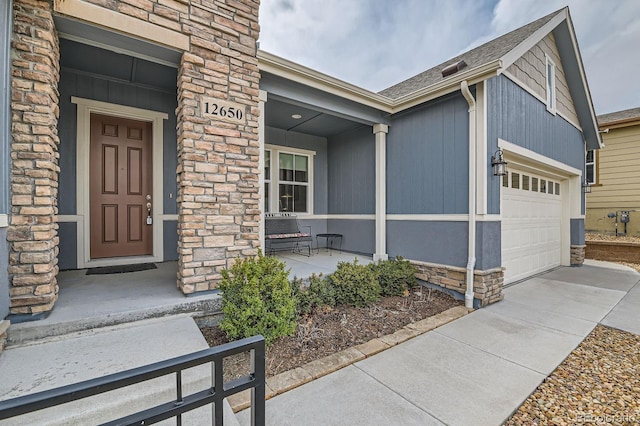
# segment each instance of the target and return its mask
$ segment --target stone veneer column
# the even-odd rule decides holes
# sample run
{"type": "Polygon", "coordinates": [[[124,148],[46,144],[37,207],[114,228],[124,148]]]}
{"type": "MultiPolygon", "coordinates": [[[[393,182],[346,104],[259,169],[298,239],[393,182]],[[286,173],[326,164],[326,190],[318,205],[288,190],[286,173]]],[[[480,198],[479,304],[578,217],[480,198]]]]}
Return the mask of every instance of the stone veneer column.
{"type": "Polygon", "coordinates": [[[10,244],[9,263],[10,297],[11,315],[34,315],[51,310],[58,296],[57,276],[58,228],[55,218],[57,211],[59,140],[57,132],[58,113],[59,45],[53,20],[50,1],[32,0],[14,0],[14,27],[12,43],[11,121],[12,127],[10,184],[11,188],[11,214],[7,237],[10,244]]]}
{"type": "Polygon", "coordinates": [[[185,294],[217,288],[221,269],[230,267],[237,257],[257,255],[259,243],[260,203],[259,186],[259,158],[261,154],[258,139],[259,95],[259,75],[256,44],[259,33],[258,17],[259,1],[209,0],[193,0],[189,3],[191,24],[183,25],[183,32],[190,34],[190,51],[183,54],[178,77],[178,106],[177,110],[178,130],[178,285],[185,294]],[[203,97],[241,105],[245,119],[240,123],[204,114],[203,97]]]}

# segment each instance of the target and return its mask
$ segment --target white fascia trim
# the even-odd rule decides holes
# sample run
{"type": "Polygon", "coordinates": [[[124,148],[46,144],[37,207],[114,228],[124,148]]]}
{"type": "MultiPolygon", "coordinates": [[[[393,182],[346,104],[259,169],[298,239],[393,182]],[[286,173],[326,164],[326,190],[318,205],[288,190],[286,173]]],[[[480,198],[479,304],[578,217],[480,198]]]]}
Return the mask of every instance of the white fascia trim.
{"type": "Polygon", "coordinates": [[[499,138],[498,141],[498,147],[504,150],[506,154],[511,154],[523,160],[523,164],[526,164],[531,161],[535,162],[543,165],[551,171],[560,172],[559,176],[582,176],[582,171],[573,167],[537,153],[499,138]]]}
{"type": "Polygon", "coordinates": [[[467,80],[469,86],[486,80],[499,74],[498,72],[502,67],[502,60],[497,60],[472,69],[461,71],[446,79],[438,83],[408,94],[392,101],[393,109],[392,113],[397,113],[428,101],[459,90],[461,81],[467,80]]]}
{"type": "Polygon", "coordinates": [[[392,109],[390,105],[391,100],[386,97],[356,86],[280,57],[258,49],[257,56],[260,71],[267,72],[302,84],[306,86],[315,88],[359,103],[365,105],[391,113],[392,109]]]}
{"type": "Polygon", "coordinates": [[[138,260],[144,258],[146,262],[161,262],[164,256],[163,247],[163,221],[158,219],[163,213],[163,120],[169,119],[167,113],[125,106],[76,97],[72,97],[71,102],[77,105],[76,166],[77,179],[76,183],[77,237],[77,267],[81,269],[89,267],[116,265],[124,263],[138,263],[138,260]],[[152,197],[153,203],[153,255],[103,259],[90,259],[90,219],[89,173],[90,117],[91,113],[98,113],[148,122],[152,122],[152,163],[153,185],[152,197]]]}
{"type": "Polygon", "coordinates": [[[260,71],[267,72],[304,85],[310,87],[392,114],[400,112],[404,110],[450,93],[457,91],[462,80],[467,80],[470,86],[499,74],[498,70],[502,69],[502,61],[498,60],[467,70],[457,73],[441,82],[408,94],[395,100],[361,88],[264,51],[258,50],[258,64],[260,71]]]}
{"type": "Polygon", "coordinates": [[[0,214],[0,228],[3,228],[8,227],[9,223],[7,214],[0,214]]]}
{"type": "Polygon", "coordinates": [[[568,8],[565,8],[561,11],[548,22],[533,33],[517,46],[513,49],[502,56],[503,68],[502,72],[510,67],[517,60],[536,45],[538,43],[555,28],[568,18],[568,8]]]}
{"type": "MultiPolygon", "coordinates": [[[[543,104],[546,105],[546,101],[538,94],[534,91],[527,85],[519,79],[514,75],[508,71],[504,71],[503,75],[512,81],[521,88],[527,92],[543,104]]],[[[563,113],[556,109],[556,114],[563,118],[566,121],[578,130],[582,132],[582,129],[580,125],[574,122],[563,113]]]]}
{"type": "Polygon", "coordinates": [[[587,80],[580,51],[578,47],[577,39],[575,33],[574,28],[570,14],[567,8],[567,24],[573,47],[575,54],[576,54],[579,71],[582,81],[582,85],[587,101],[591,117],[591,121],[597,138],[600,150],[604,147],[599,131],[596,115],[593,107],[593,103],[590,92],[588,88],[587,80]]]}

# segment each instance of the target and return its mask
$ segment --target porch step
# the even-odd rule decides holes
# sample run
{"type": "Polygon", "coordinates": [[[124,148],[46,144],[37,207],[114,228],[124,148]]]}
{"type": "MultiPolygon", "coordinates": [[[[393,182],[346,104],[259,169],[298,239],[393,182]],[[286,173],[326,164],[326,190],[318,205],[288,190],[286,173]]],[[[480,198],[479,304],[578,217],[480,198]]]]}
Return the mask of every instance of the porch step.
{"type": "MultiPolygon", "coordinates": [[[[195,318],[216,318],[221,313],[221,297],[218,293],[193,297],[183,297],[176,302],[144,307],[133,307],[129,310],[95,314],[88,312],[84,315],[68,315],[56,306],[50,316],[43,320],[24,322],[11,325],[8,332],[7,341],[7,348],[37,343],[51,338],[55,339],[69,334],[93,330],[155,318],[167,317],[180,314],[187,314],[195,318]]],[[[73,306],[77,309],[88,309],[80,306],[73,306]]]]}
{"type": "MultiPolygon", "coordinates": [[[[0,354],[0,400],[8,399],[86,380],[145,365],[204,349],[208,346],[193,319],[186,315],[149,320],[66,336],[42,343],[9,348],[0,354]]],[[[79,401],[31,413],[3,421],[3,425],[75,425],[98,424],[175,399],[175,376],[167,376],[79,401]]],[[[211,388],[211,366],[203,365],[183,372],[183,394],[187,395],[196,391],[211,388]]],[[[205,406],[183,416],[183,425],[196,425],[211,424],[211,406],[205,406]]],[[[225,412],[225,424],[238,425],[237,420],[226,403],[225,412]]],[[[165,424],[175,424],[174,420],[167,420],[165,424]]]]}

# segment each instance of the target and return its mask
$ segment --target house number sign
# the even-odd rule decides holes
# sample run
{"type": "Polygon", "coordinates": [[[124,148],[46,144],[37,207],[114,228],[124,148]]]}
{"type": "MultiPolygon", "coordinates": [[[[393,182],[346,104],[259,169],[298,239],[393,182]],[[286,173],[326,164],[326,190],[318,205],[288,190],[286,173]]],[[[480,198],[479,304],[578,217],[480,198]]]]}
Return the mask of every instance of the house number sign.
{"type": "Polygon", "coordinates": [[[246,123],[245,109],[245,105],[234,102],[223,101],[215,98],[207,97],[203,97],[201,103],[202,116],[205,117],[229,121],[236,123],[246,123]]]}

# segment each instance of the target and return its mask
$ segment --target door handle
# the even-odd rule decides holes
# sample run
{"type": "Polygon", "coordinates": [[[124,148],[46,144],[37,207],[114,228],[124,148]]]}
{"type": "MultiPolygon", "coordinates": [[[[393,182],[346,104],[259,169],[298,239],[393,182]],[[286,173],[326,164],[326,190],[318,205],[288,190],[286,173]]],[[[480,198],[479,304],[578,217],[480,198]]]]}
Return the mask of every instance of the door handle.
{"type": "MultiPolygon", "coordinates": [[[[148,225],[152,225],[153,221],[151,211],[151,206],[152,206],[150,202],[148,202],[146,203],[147,213],[146,224],[148,225]]],[[[149,197],[151,196],[146,196],[149,197]]]]}

